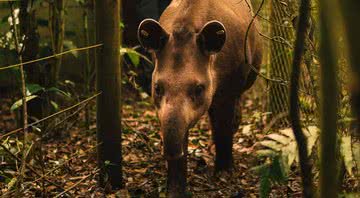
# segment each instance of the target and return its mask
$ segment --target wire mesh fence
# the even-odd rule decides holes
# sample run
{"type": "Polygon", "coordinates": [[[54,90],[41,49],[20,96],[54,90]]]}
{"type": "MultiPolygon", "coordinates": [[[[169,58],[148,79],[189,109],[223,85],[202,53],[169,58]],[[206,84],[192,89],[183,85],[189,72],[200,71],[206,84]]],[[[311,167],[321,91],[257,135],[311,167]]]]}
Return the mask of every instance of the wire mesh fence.
{"type": "MultiPolygon", "coordinates": [[[[267,94],[266,111],[269,112],[269,120],[276,120],[275,127],[289,127],[290,124],[288,116],[289,112],[289,84],[291,69],[293,48],[295,37],[295,33],[297,22],[297,15],[298,1],[290,0],[281,1],[277,0],[266,1],[266,5],[262,9],[258,18],[260,22],[260,34],[264,42],[264,49],[265,53],[263,63],[264,68],[263,72],[269,78],[265,79],[268,87],[267,94]],[[267,79],[275,79],[277,80],[270,80],[267,79]]],[[[300,105],[302,120],[313,125],[316,121],[316,111],[317,97],[315,80],[317,76],[317,66],[313,59],[314,49],[311,45],[312,39],[309,31],[308,40],[306,44],[306,57],[301,66],[300,91],[300,105]]]]}

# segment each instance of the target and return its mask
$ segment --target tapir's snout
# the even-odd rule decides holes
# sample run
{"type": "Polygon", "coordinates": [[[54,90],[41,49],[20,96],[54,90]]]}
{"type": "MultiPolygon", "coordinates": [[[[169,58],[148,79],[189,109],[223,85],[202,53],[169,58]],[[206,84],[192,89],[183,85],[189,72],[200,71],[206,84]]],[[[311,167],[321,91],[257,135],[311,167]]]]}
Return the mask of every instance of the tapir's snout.
{"type": "Polygon", "coordinates": [[[164,157],[168,160],[173,160],[181,158],[184,154],[183,149],[183,137],[181,137],[179,132],[175,129],[174,130],[170,130],[165,132],[164,135],[164,157]]]}
{"type": "Polygon", "coordinates": [[[163,145],[164,157],[168,160],[175,160],[180,158],[184,156],[184,146],[185,136],[186,132],[182,129],[185,128],[179,124],[181,123],[176,119],[172,118],[167,121],[162,127],[163,135],[163,145]]]}

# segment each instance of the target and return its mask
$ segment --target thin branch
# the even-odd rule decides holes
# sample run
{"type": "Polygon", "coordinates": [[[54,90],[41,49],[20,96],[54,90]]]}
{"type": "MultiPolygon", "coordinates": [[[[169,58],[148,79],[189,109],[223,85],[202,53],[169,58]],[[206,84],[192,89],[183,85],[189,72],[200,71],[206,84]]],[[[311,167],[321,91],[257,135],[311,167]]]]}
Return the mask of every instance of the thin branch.
{"type": "Polygon", "coordinates": [[[83,178],[67,189],[55,196],[54,198],[56,198],[60,197],[71,190],[76,187],[84,181],[90,177],[94,175],[100,171],[100,169],[96,169],[96,170],[88,175],[83,177],[83,178]]]}
{"type": "Polygon", "coordinates": [[[300,13],[299,20],[298,29],[296,34],[296,38],[292,68],[291,80],[290,89],[290,119],[292,126],[293,131],[298,147],[298,152],[301,172],[302,176],[303,192],[303,196],[306,198],[312,198],[313,196],[312,169],[312,165],[310,162],[307,151],[307,141],[306,137],[303,132],[301,126],[300,116],[299,101],[299,81],[301,69],[300,68],[303,57],[305,46],[304,47],[307,32],[309,16],[310,16],[310,0],[302,0],[299,13],[300,13]]]}
{"type": "Polygon", "coordinates": [[[258,34],[263,37],[274,42],[277,42],[286,46],[290,48],[291,49],[293,49],[293,46],[284,38],[280,36],[275,36],[271,37],[264,34],[259,31],[258,30],[258,34]]]}
{"type": "Polygon", "coordinates": [[[19,173],[18,178],[16,181],[16,194],[17,196],[21,196],[21,185],[23,182],[23,178],[25,173],[26,165],[26,160],[27,152],[26,147],[28,140],[28,129],[27,131],[28,123],[27,105],[26,100],[26,89],[25,74],[22,62],[23,62],[22,57],[22,47],[20,47],[20,42],[18,36],[17,26],[16,23],[16,19],[14,15],[14,10],[13,3],[9,2],[11,14],[12,22],[12,26],[11,26],[14,39],[15,46],[20,64],[19,63],[20,69],[21,83],[22,103],[23,103],[22,107],[23,130],[22,130],[24,135],[23,138],[23,153],[22,157],[20,170],[19,173]]]}
{"type": "MultiPolygon", "coordinates": [[[[245,64],[249,64],[249,60],[247,58],[247,42],[250,29],[254,23],[256,18],[259,14],[264,4],[265,0],[262,0],[262,1],[258,9],[255,14],[252,18],[248,26],[245,34],[244,45],[244,52],[245,64]]],[[[250,10],[251,8],[250,4],[246,1],[244,1],[248,4],[249,8],[250,10]]]]}
{"type": "MultiPolygon", "coordinates": [[[[57,170],[63,166],[70,161],[80,156],[79,154],[74,155],[70,157],[70,158],[66,160],[62,163],[52,169],[32,182],[33,183],[38,181],[44,178],[53,172],[57,170]]],[[[85,150],[83,154],[85,154],[90,151],[98,147],[98,146],[102,143],[98,144],[97,145],[86,150],[85,150]]]]}
{"type": "MultiPolygon", "coordinates": [[[[32,165],[26,164],[26,167],[32,172],[36,175],[40,177],[45,179],[46,181],[55,186],[63,190],[64,190],[63,187],[62,187],[58,184],[46,178],[42,177],[42,175],[35,170],[36,169],[31,166],[32,165]]],[[[0,144],[0,147],[2,147],[4,151],[8,153],[11,157],[20,162],[21,162],[21,159],[14,154],[7,148],[4,145],[0,144]]]]}
{"type": "MultiPolygon", "coordinates": [[[[100,92],[76,104],[65,109],[55,113],[51,115],[39,120],[32,123],[27,126],[27,128],[31,127],[44,121],[54,117],[58,115],[73,109],[95,98],[101,94],[101,92],[100,92]]],[[[4,135],[0,136],[0,141],[3,138],[8,136],[19,132],[23,130],[23,128],[21,128],[5,133],[4,135]]]]}
{"type": "MultiPolygon", "coordinates": [[[[258,9],[254,15],[247,28],[245,36],[244,48],[244,52],[245,64],[248,64],[253,71],[258,75],[268,82],[278,83],[279,84],[283,86],[287,86],[289,85],[289,81],[279,78],[277,79],[268,77],[263,74],[256,68],[251,64],[249,64],[249,60],[247,58],[247,41],[249,33],[251,27],[254,23],[256,18],[258,17],[261,10],[264,4],[265,0],[262,0],[262,1],[258,9]]],[[[263,34],[259,31],[257,29],[257,31],[261,37],[262,36],[273,41],[279,42],[291,48],[292,49],[293,48],[289,42],[283,38],[279,36],[273,37],[269,37],[263,34]]],[[[251,8],[250,3],[246,1],[248,0],[245,0],[249,7],[250,10],[251,8]]],[[[308,92],[299,90],[303,93],[310,95],[308,92]]]]}
{"type": "MultiPolygon", "coordinates": [[[[262,0],[262,1],[258,9],[250,22],[248,26],[245,34],[244,51],[245,64],[249,65],[252,70],[258,75],[263,78],[267,81],[269,81],[282,84],[282,85],[286,85],[287,83],[288,82],[282,79],[273,79],[266,76],[262,74],[251,64],[249,64],[249,61],[247,57],[247,43],[248,37],[250,30],[250,29],[254,23],[256,18],[259,14],[264,4],[265,0],[262,0]]],[[[248,4],[249,8],[250,10],[251,8],[250,4],[246,1],[244,1],[248,4]]]]}
{"type": "Polygon", "coordinates": [[[97,48],[103,45],[104,44],[98,44],[94,45],[80,48],[73,49],[56,54],[54,54],[50,56],[43,57],[38,59],[32,60],[22,63],[12,65],[1,67],[0,66],[0,71],[12,68],[14,68],[18,67],[22,65],[26,65],[37,62],[41,61],[46,60],[60,56],[71,53],[78,51],[81,51],[93,48],[97,48]]]}

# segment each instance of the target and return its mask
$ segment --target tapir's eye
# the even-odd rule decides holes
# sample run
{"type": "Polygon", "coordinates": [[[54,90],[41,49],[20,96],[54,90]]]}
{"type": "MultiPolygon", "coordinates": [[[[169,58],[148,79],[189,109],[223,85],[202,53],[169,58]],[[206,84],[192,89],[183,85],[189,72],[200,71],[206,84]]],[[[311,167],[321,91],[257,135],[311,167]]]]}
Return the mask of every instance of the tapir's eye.
{"type": "Polygon", "coordinates": [[[203,93],[205,89],[204,85],[197,85],[195,88],[194,92],[195,96],[201,96],[203,93]]]}
{"type": "Polygon", "coordinates": [[[154,90],[155,92],[155,96],[160,97],[162,96],[164,91],[162,86],[158,84],[155,84],[154,90]]]}
{"type": "Polygon", "coordinates": [[[195,98],[201,97],[202,96],[205,89],[205,86],[201,84],[197,85],[195,85],[192,90],[191,93],[191,95],[195,98]]]}

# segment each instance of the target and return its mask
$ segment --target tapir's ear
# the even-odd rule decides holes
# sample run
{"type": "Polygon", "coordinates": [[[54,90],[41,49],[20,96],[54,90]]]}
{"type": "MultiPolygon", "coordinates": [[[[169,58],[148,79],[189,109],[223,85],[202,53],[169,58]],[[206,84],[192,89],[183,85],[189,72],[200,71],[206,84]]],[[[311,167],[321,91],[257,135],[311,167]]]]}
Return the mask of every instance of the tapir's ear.
{"type": "Polygon", "coordinates": [[[222,49],[226,40],[226,31],[224,26],[221,22],[217,21],[214,20],[209,22],[204,25],[198,36],[197,41],[199,46],[204,53],[210,53],[210,54],[218,52],[222,49]]]}
{"type": "Polygon", "coordinates": [[[144,19],[140,24],[138,28],[138,39],[141,45],[147,50],[154,50],[156,51],[161,49],[165,44],[168,39],[168,34],[161,26],[158,22],[152,19],[144,19]]]}

